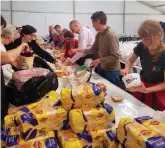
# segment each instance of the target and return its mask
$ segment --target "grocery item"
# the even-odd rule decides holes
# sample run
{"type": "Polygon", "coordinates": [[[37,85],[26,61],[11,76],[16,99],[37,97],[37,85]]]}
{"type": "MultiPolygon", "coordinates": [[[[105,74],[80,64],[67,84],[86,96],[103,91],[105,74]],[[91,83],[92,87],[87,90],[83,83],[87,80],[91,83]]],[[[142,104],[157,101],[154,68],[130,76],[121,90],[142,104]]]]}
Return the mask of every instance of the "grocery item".
{"type": "Polygon", "coordinates": [[[63,131],[60,131],[58,135],[59,140],[59,144],[60,148],[85,148],[89,147],[96,148],[103,148],[103,142],[97,141],[92,141],[92,139],[91,135],[87,134],[89,133],[84,133],[83,135],[79,135],[75,134],[72,130],[67,130],[63,131]]]}
{"type": "Polygon", "coordinates": [[[67,119],[67,111],[60,106],[56,106],[55,101],[56,103],[56,99],[52,99],[51,97],[49,98],[48,98],[39,102],[31,104],[26,107],[21,108],[20,110],[16,112],[17,121],[20,126],[22,135],[25,140],[28,140],[39,136],[42,135],[47,132],[53,130],[57,130],[61,129],[64,125],[64,124],[67,119]]]}
{"type": "Polygon", "coordinates": [[[33,77],[35,77],[46,76],[49,72],[49,70],[48,69],[40,68],[32,68],[34,69],[23,70],[16,72],[13,73],[12,78],[15,82],[15,84],[18,90],[20,90],[23,84],[27,81],[33,77]]]}
{"type": "Polygon", "coordinates": [[[119,102],[123,101],[123,97],[119,96],[111,96],[113,102],[119,102]]]}
{"type": "Polygon", "coordinates": [[[104,134],[104,147],[107,148],[118,148],[118,143],[119,143],[115,134],[111,132],[113,131],[110,130],[108,132],[107,130],[104,134]]]}
{"type": "Polygon", "coordinates": [[[11,115],[6,115],[4,119],[4,128],[8,128],[15,127],[17,125],[16,122],[16,118],[14,114],[9,114],[11,115]]]}
{"type": "MultiPolygon", "coordinates": [[[[72,89],[68,88],[63,88],[61,91],[61,102],[63,107],[67,110],[69,110],[75,108],[92,107],[96,106],[98,104],[103,101],[104,101],[105,92],[102,89],[103,86],[97,85],[99,84],[91,83],[86,83],[72,89]]],[[[104,90],[106,90],[105,87],[104,90]]]]}
{"type": "Polygon", "coordinates": [[[124,83],[127,89],[128,88],[129,88],[141,86],[142,82],[141,83],[140,75],[137,73],[131,73],[129,74],[128,74],[122,78],[122,80],[124,83]]]}
{"type": "Polygon", "coordinates": [[[144,116],[140,117],[134,119],[139,123],[142,124],[146,127],[159,134],[164,137],[165,137],[165,124],[162,123],[157,120],[154,119],[148,116],[144,116]]]}
{"type": "Polygon", "coordinates": [[[15,126],[15,127],[8,128],[1,130],[1,147],[5,147],[6,143],[6,140],[8,136],[19,135],[20,135],[20,130],[19,126],[15,126]]]}
{"type": "Polygon", "coordinates": [[[161,136],[162,135],[156,133],[148,128],[147,128],[141,124],[135,121],[132,120],[134,119],[126,118],[122,118],[119,123],[117,131],[117,137],[120,142],[120,143],[124,144],[127,148],[133,148],[131,147],[140,148],[144,148],[142,147],[151,148],[161,148],[165,147],[165,138],[161,136]]]}
{"type": "Polygon", "coordinates": [[[40,137],[36,138],[32,139],[34,140],[25,141],[20,137],[22,136],[16,135],[12,136],[8,136],[6,140],[6,148],[17,148],[15,147],[24,148],[37,148],[35,147],[42,148],[58,148],[57,138],[56,140],[55,135],[53,131],[51,131],[46,134],[40,137]]]}
{"type": "Polygon", "coordinates": [[[72,129],[75,133],[83,133],[84,131],[88,131],[99,130],[109,128],[112,126],[112,122],[114,122],[115,118],[115,114],[113,109],[110,105],[106,103],[102,103],[102,105],[95,108],[88,108],[78,109],[74,109],[69,112],[69,122],[72,129]],[[78,119],[80,120],[77,120],[78,119]]]}
{"type": "MultiPolygon", "coordinates": [[[[54,102],[54,106],[58,106],[61,105],[61,99],[59,94],[55,91],[51,91],[45,95],[39,102],[44,101],[52,101],[53,104],[54,102]],[[44,99],[46,100],[43,100],[44,99]]],[[[31,106],[30,104],[28,105],[24,105],[16,107],[12,105],[9,105],[8,114],[14,114],[15,113],[20,109],[24,107],[27,107],[28,106],[29,109],[31,106]]]]}

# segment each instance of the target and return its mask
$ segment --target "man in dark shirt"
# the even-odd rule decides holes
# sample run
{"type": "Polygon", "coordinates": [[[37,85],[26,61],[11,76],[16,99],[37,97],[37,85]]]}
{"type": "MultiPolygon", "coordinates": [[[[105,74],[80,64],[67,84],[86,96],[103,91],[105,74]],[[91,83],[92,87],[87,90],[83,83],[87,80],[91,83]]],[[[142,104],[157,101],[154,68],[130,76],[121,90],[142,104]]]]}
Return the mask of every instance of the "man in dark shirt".
{"type": "Polygon", "coordinates": [[[34,39],[35,38],[35,34],[37,30],[33,27],[29,25],[25,25],[27,26],[23,26],[21,32],[21,37],[17,39],[12,43],[9,44],[5,46],[6,50],[10,50],[15,48],[19,46],[22,42],[27,42],[30,48],[32,48],[32,49],[36,55],[40,56],[42,58],[51,63],[55,63],[56,60],[47,52],[42,49],[36,42],[34,39]]]}

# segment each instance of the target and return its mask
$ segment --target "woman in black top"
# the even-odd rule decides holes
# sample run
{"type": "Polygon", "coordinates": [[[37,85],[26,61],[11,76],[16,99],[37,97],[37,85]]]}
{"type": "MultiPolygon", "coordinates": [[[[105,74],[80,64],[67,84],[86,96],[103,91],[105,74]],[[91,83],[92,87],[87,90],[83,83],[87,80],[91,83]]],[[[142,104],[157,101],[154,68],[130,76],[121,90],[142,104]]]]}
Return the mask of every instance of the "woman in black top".
{"type": "Polygon", "coordinates": [[[37,31],[35,28],[29,25],[25,25],[27,26],[22,26],[22,29],[20,35],[22,36],[14,41],[14,42],[7,45],[5,45],[6,50],[10,50],[15,48],[19,46],[22,42],[24,42],[28,43],[29,47],[32,48],[32,49],[36,55],[40,56],[42,58],[51,63],[55,63],[55,59],[48,53],[45,51],[36,43],[35,38],[35,34],[37,31]]]}

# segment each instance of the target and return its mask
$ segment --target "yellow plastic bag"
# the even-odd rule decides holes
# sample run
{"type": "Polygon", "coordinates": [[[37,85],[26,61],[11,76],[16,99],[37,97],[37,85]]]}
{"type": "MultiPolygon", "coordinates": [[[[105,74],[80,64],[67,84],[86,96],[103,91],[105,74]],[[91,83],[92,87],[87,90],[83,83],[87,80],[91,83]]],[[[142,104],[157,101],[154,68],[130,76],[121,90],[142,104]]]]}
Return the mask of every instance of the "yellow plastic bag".
{"type": "Polygon", "coordinates": [[[64,121],[67,120],[67,111],[63,108],[60,106],[54,106],[54,102],[53,104],[51,98],[50,98],[46,100],[48,101],[43,101],[39,103],[35,103],[30,106],[25,107],[19,110],[16,114],[18,121],[17,121],[20,125],[21,132],[24,139],[27,140],[37,137],[43,134],[52,130],[58,130],[62,128],[63,124],[64,121]]]}
{"type": "Polygon", "coordinates": [[[17,147],[22,148],[37,148],[35,147],[44,148],[49,148],[50,146],[54,148],[59,148],[57,142],[57,138],[56,140],[55,135],[53,131],[51,131],[49,132],[43,136],[36,138],[32,139],[34,140],[25,141],[20,137],[22,136],[16,135],[12,136],[8,136],[6,140],[6,148],[13,148],[17,147]]]}
{"type": "Polygon", "coordinates": [[[113,134],[111,130],[109,130],[105,132],[104,135],[104,147],[107,148],[118,148],[118,141],[116,135],[113,134]]]}
{"type": "Polygon", "coordinates": [[[100,103],[100,102],[104,101],[105,92],[102,90],[101,86],[98,85],[93,83],[84,83],[86,84],[81,84],[81,85],[71,90],[70,88],[63,88],[61,91],[61,98],[62,106],[67,110],[80,108],[89,107],[93,107],[100,103]]]}
{"type": "Polygon", "coordinates": [[[81,133],[85,131],[101,130],[104,129],[110,128],[112,123],[115,119],[115,114],[113,108],[108,104],[104,103],[103,102],[102,107],[92,108],[74,109],[69,112],[69,120],[72,130],[76,133],[81,133]]]}
{"type": "Polygon", "coordinates": [[[131,121],[134,119],[124,118],[120,120],[117,131],[117,136],[119,141],[126,146],[131,148],[132,147],[136,148],[151,147],[149,148],[165,147],[165,138],[161,136],[161,135],[154,132],[151,129],[147,128],[141,124],[135,121],[131,121]]]}
{"type": "Polygon", "coordinates": [[[146,116],[141,117],[135,118],[136,121],[141,124],[155,132],[160,134],[161,136],[165,137],[165,124],[164,124],[157,120],[150,118],[152,117],[146,116]]]}

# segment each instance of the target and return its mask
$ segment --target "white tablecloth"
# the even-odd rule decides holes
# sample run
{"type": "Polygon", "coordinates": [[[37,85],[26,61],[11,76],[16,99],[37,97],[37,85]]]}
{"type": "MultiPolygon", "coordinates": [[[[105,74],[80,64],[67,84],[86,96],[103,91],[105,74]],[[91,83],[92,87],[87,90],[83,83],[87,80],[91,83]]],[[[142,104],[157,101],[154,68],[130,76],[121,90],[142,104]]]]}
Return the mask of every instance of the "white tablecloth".
{"type": "MultiPolygon", "coordinates": [[[[110,105],[114,108],[116,115],[116,123],[118,123],[120,119],[120,118],[125,117],[129,117],[133,118],[141,116],[150,116],[152,117],[155,113],[155,111],[149,107],[139,101],[131,95],[128,93],[117,87],[105,79],[101,77],[101,76],[94,72],[93,73],[90,81],[93,82],[100,82],[105,84],[107,88],[107,94],[105,98],[110,105]],[[124,98],[124,100],[123,101],[119,103],[114,103],[111,99],[111,95],[114,94],[118,94],[124,98]]],[[[63,86],[62,78],[59,78],[59,87],[57,91],[60,93],[60,91],[63,86]]]]}

